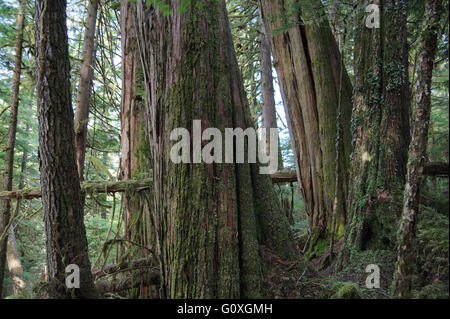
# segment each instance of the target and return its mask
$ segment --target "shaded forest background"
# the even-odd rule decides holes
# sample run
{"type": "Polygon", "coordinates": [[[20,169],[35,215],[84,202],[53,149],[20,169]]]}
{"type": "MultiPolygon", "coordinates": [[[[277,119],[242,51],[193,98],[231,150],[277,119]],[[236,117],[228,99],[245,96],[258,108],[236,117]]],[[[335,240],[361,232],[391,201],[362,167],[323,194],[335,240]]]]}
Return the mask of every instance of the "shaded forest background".
{"type": "MultiPolygon", "coordinates": [[[[301,252],[296,261],[288,264],[281,260],[265,274],[263,284],[274,298],[391,298],[391,283],[397,256],[395,251],[376,248],[357,253],[352,260],[337,272],[333,249],[339,250],[343,244],[344,230],[333,230],[331,251],[329,237],[322,241],[315,238],[297,182],[273,184],[296,244],[301,252]],[[382,288],[373,290],[365,288],[366,271],[361,265],[374,263],[375,259],[383,268],[382,288]]],[[[92,64],[93,80],[91,90],[83,179],[87,181],[112,182],[124,179],[123,134],[121,123],[121,102],[123,98],[123,53],[121,43],[121,5],[119,1],[99,0],[94,40],[95,53],[92,64]]],[[[269,65],[274,85],[271,124],[265,123],[269,116],[263,102],[264,40],[258,1],[227,0],[226,4],[238,63],[248,101],[251,117],[258,127],[278,127],[281,151],[280,160],[284,172],[296,171],[295,155],[293,150],[278,77],[274,67],[269,65]]],[[[142,198],[135,199],[135,190],[131,188],[125,193],[99,193],[86,191],[84,219],[92,269],[100,269],[108,265],[119,265],[126,261],[153,258],[150,248],[146,247],[149,223],[143,216],[147,208],[139,209],[136,216],[129,216],[130,202],[143,207],[142,198]],[[144,237],[132,237],[144,233],[144,237]]],[[[421,201],[417,226],[417,239],[412,296],[418,298],[448,298],[449,246],[449,191],[448,178],[425,176],[421,185],[421,201]]],[[[40,186],[38,150],[39,140],[36,102],[35,21],[34,1],[23,0],[24,22],[18,121],[14,159],[13,189],[31,189],[40,186]]],[[[12,229],[8,251],[17,256],[21,263],[18,275],[24,282],[14,281],[11,271],[5,271],[3,298],[38,298],[46,294],[41,291],[45,277],[46,257],[42,203],[40,199],[20,199],[12,201],[12,229]]],[[[448,1],[443,1],[444,11],[440,20],[431,94],[431,119],[428,137],[427,162],[449,163],[449,104],[448,21],[448,1]]],[[[0,0],[0,167],[5,167],[5,152],[8,133],[17,26],[16,18],[19,12],[18,1],[0,0]]],[[[353,1],[322,1],[324,8],[323,14],[329,22],[350,80],[355,83],[354,54],[356,33],[353,1]]],[[[67,7],[67,21],[73,106],[78,100],[89,1],[69,0],[67,7]]],[[[427,22],[425,18],[425,1],[408,1],[407,32],[410,91],[414,94],[420,48],[420,37],[427,22]]],[[[159,295],[154,287],[138,287],[118,292],[111,292],[106,296],[122,298],[153,297],[159,295]]],[[[142,162],[128,178],[138,180],[150,177],[142,162]]],[[[145,89],[136,84],[135,95],[145,95],[145,89]]],[[[123,279],[123,273],[119,271],[107,280],[123,279]]],[[[158,264],[145,265],[149,271],[158,271],[158,264]]],[[[293,26],[288,23],[275,32],[282,33],[293,26]]],[[[168,10],[161,1],[155,1],[160,11],[168,10]]],[[[144,156],[146,151],[138,146],[134,151],[144,156]]],[[[413,100],[411,114],[415,105],[413,100]]]]}

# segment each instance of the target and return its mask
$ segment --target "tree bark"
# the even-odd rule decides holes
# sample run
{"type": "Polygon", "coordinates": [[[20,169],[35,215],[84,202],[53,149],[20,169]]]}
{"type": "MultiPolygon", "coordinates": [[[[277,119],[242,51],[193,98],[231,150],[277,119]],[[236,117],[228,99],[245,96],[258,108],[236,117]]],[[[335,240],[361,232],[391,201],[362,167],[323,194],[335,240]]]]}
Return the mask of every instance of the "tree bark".
{"type": "MultiPolygon", "coordinates": [[[[122,58],[122,88],[121,111],[121,144],[120,179],[144,178],[149,176],[150,168],[150,154],[148,142],[144,108],[144,98],[145,92],[143,84],[143,75],[137,47],[135,27],[136,3],[131,1],[121,0],[121,36],[122,58]]],[[[130,246],[125,248],[132,258],[148,258],[152,246],[154,234],[152,227],[150,209],[151,205],[151,189],[142,192],[126,191],[122,194],[122,205],[124,212],[125,238],[142,246],[130,246]]],[[[130,298],[136,298],[139,292],[141,298],[149,298],[148,289],[140,289],[131,292],[130,298]]]]}
{"type": "Polygon", "coordinates": [[[313,238],[310,245],[310,251],[314,255],[314,249],[320,240],[327,239],[332,232],[333,201],[335,196],[336,148],[338,109],[339,98],[341,105],[341,126],[343,130],[340,168],[342,176],[338,191],[338,199],[337,224],[338,234],[342,234],[346,215],[345,201],[348,185],[349,158],[351,150],[351,141],[350,126],[352,89],[350,81],[345,70],[341,70],[341,56],[327,20],[324,9],[320,1],[309,1],[314,7],[303,10],[303,4],[292,5],[290,0],[260,0],[260,7],[265,26],[270,40],[285,106],[301,192],[305,203],[310,228],[313,238]]]}
{"type": "Polygon", "coordinates": [[[95,37],[97,14],[99,0],[89,0],[87,12],[88,12],[84,41],[82,57],[82,63],[80,73],[80,79],[78,87],[77,102],[77,106],[75,114],[75,139],[77,164],[79,176],[81,181],[84,180],[84,166],[86,149],[87,133],[87,128],[89,117],[89,111],[94,72],[95,50],[95,37]]]}
{"type": "Polygon", "coordinates": [[[172,130],[179,127],[185,128],[192,133],[192,120],[201,119],[202,130],[208,127],[218,128],[223,132],[225,128],[245,128],[253,126],[233,47],[224,0],[206,2],[192,1],[182,13],[177,12],[181,4],[181,0],[173,0],[169,2],[172,15],[165,15],[155,7],[144,8],[142,1],[137,2],[138,41],[146,86],[146,117],[148,122],[153,178],[154,207],[152,211],[156,235],[156,250],[159,257],[162,281],[161,286],[161,297],[176,298],[219,298],[262,297],[261,280],[261,259],[259,255],[259,244],[264,244],[285,260],[294,256],[295,248],[286,217],[281,211],[279,203],[268,176],[260,175],[257,164],[193,163],[174,164],[168,155],[173,142],[169,142],[169,135],[172,130]]]}
{"type": "Polygon", "coordinates": [[[414,274],[414,267],[416,224],[419,209],[420,199],[420,188],[426,157],[431,109],[431,92],[433,69],[437,46],[437,41],[439,33],[440,20],[443,9],[442,0],[430,0],[426,2],[426,25],[421,37],[420,51],[417,68],[416,97],[417,104],[415,110],[412,138],[409,155],[406,185],[403,197],[403,209],[398,242],[398,248],[397,267],[394,282],[394,293],[396,297],[403,298],[411,298],[412,278],[414,274]]]}
{"type": "MultiPolygon", "coordinates": [[[[17,119],[19,103],[19,95],[22,57],[24,22],[24,2],[21,0],[20,3],[17,19],[17,27],[15,53],[15,57],[13,75],[12,93],[7,143],[5,153],[5,169],[3,174],[2,185],[3,190],[8,191],[12,189],[13,174],[14,154],[17,125],[17,119]]],[[[8,198],[2,200],[1,204],[0,223],[0,299],[2,298],[3,288],[3,283],[6,259],[7,248],[9,227],[10,225],[10,216],[11,204],[8,198]]]]}
{"type": "Polygon", "coordinates": [[[66,1],[56,0],[37,0],[36,5],[36,12],[37,82],[36,86],[38,107],[39,135],[39,152],[43,211],[48,272],[50,284],[49,298],[93,298],[98,297],[93,281],[88,253],[88,246],[83,218],[83,208],[81,202],[81,192],[76,160],[74,129],[74,116],[71,102],[70,69],[66,20],[66,1]],[[66,274],[66,266],[76,264],[80,270],[80,288],[67,288],[65,284],[66,274]]]}
{"type": "Polygon", "coordinates": [[[19,255],[17,251],[16,241],[14,231],[14,229],[11,225],[10,229],[10,233],[8,238],[7,257],[8,267],[13,283],[13,290],[15,296],[19,295],[22,290],[26,288],[26,284],[24,280],[23,270],[21,262],[19,255]]]}
{"type": "MultiPolygon", "coordinates": [[[[337,267],[341,268],[351,263],[355,253],[367,250],[379,250],[394,251],[396,246],[396,234],[400,220],[402,195],[405,180],[407,156],[409,141],[409,111],[410,105],[409,94],[407,37],[406,30],[407,2],[403,0],[388,0],[380,4],[380,28],[367,28],[364,19],[358,19],[355,43],[355,84],[352,126],[354,146],[350,176],[351,184],[349,196],[349,215],[344,242],[337,267]]],[[[362,2],[359,9],[362,13],[370,1],[362,2]]]]}

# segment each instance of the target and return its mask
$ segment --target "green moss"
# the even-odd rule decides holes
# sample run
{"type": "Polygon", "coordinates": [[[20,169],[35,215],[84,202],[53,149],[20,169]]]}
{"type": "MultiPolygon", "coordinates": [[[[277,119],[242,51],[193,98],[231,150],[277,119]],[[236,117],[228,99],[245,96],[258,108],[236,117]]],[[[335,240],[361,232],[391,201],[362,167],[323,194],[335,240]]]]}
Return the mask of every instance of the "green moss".
{"type": "Polygon", "coordinates": [[[361,299],[361,296],[358,285],[352,282],[346,282],[342,283],[337,283],[334,288],[338,290],[331,297],[331,299],[361,299]]]}

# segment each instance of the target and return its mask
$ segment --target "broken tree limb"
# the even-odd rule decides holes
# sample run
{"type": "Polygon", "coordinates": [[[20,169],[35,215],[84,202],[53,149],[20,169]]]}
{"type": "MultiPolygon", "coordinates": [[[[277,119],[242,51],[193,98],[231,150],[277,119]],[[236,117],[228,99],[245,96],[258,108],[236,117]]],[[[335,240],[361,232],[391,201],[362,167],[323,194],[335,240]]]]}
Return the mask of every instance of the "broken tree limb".
{"type": "Polygon", "coordinates": [[[295,170],[290,170],[292,171],[283,171],[275,173],[270,175],[273,184],[297,182],[297,175],[295,170]]]}
{"type": "MultiPolygon", "coordinates": [[[[151,188],[152,178],[147,178],[149,179],[137,180],[106,181],[104,182],[84,182],[80,184],[83,192],[94,194],[95,193],[107,193],[124,192],[130,190],[138,191],[137,192],[151,188]]],[[[41,197],[41,193],[39,188],[25,188],[20,190],[6,191],[0,192],[0,199],[10,198],[11,199],[33,199],[41,197]]],[[[433,162],[425,164],[423,174],[425,176],[440,177],[449,177],[449,163],[433,162]]],[[[270,175],[273,184],[297,182],[297,177],[295,169],[288,171],[282,171],[270,175]]]]}

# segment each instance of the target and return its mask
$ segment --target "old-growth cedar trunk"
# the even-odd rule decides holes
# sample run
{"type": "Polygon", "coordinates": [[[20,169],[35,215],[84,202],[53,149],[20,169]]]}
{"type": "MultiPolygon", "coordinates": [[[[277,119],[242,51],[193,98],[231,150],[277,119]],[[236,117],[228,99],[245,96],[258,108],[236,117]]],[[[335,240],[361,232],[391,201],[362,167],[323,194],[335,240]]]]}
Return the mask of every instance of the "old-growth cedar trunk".
{"type": "MultiPolygon", "coordinates": [[[[121,0],[121,35],[122,57],[122,88],[121,111],[121,145],[120,178],[125,180],[146,178],[151,176],[150,171],[150,153],[145,126],[144,100],[145,94],[143,83],[142,67],[138,53],[135,30],[135,26],[136,3],[131,1],[121,0]]],[[[125,225],[126,239],[139,244],[143,247],[152,248],[150,207],[151,203],[150,193],[146,191],[136,192],[131,188],[123,194],[123,202],[125,225]]],[[[136,253],[136,245],[127,247],[129,252],[133,251],[134,258],[140,257],[149,258],[149,250],[140,248],[136,253]]],[[[147,292],[141,291],[141,297],[148,297],[147,292]]]]}
{"type": "Polygon", "coordinates": [[[411,288],[414,269],[416,222],[419,209],[420,192],[420,188],[426,156],[431,109],[431,91],[433,67],[437,46],[437,42],[439,31],[440,20],[443,8],[442,4],[442,0],[431,0],[426,2],[426,8],[425,29],[421,36],[420,52],[417,67],[416,98],[417,104],[415,108],[414,120],[412,138],[409,155],[406,185],[403,197],[403,210],[398,241],[398,251],[397,266],[394,283],[394,293],[396,297],[405,298],[411,297],[411,288]]]}
{"type": "MultiPolygon", "coordinates": [[[[406,31],[407,1],[388,0],[380,6],[380,18],[381,28],[366,28],[365,19],[358,19],[355,43],[355,84],[353,114],[352,122],[354,150],[352,156],[352,163],[350,176],[351,184],[349,196],[349,214],[344,245],[341,250],[339,267],[344,267],[352,262],[352,256],[356,253],[367,250],[383,250],[394,251],[396,246],[396,234],[400,219],[403,188],[405,180],[407,156],[409,140],[409,113],[410,101],[409,97],[407,36],[406,31]]],[[[364,2],[359,9],[363,11],[370,2],[364,2]]]]}
{"type": "Polygon", "coordinates": [[[49,294],[50,298],[97,298],[97,293],[94,286],[88,254],[88,247],[83,218],[83,209],[81,203],[81,190],[76,161],[73,112],[71,100],[70,73],[66,19],[66,1],[58,0],[37,0],[36,5],[36,19],[37,85],[36,83],[39,129],[39,137],[40,179],[42,196],[47,262],[50,285],[49,294]],[[66,267],[71,264],[79,265],[80,273],[80,289],[67,288],[65,284],[66,274],[66,267]]]}
{"type": "Polygon", "coordinates": [[[340,124],[343,129],[340,160],[341,182],[338,186],[337,235],[342,234],[346,215],[345,201],[347,190],[349,159],[351,148],[350,128],[352,87],[346,71],[341,69],[341,56],[320,1],[310,1],[314,8],[302,11],[303,4],[292,5],[290,0],[260,0],[260,7],[267,33],[269,37],[281,87],[295,157],[297,172],[312,234],[310,249],[312,257],[315,248],[321,239],[326,239],[332,232],[332,216],[336,182],[336,165],[337,111],[340,96],[341,109],[340,124]]]}
{"type": "MultiPolygon", "coordinates": [[[[261,75],[262,110],[263,123],[263,127],[267,129],[274,128],[278,128],[276,113],[275,94],[273,82],[274,81],[272,72],[273,70],[272,66],[270,42],[267,37],[264,25],[261,20],[260,35],[260,53],[261,75]]],[[[266,151],[270,152],[270,132],[269,129],[266,133],[266,151]]],[[[281,147],[278,148],[279,156],[279,161],[278,170],[283,170],[283,162],[281,154],[281,147]]]]}
{"type": "Polygon", "coordinates": [[[94,74],[94,68],[93,63],[95,56],[95,37],[97,14],[99,0],[89,0],[88,8],[87,10],[88,14],[86,24],[82,57],[82,63],[80,73],[80,78],[77,97],[77,106],[75,116],[75,135],[76,151],[77,165],[80,179],[83,180],[87,135],[87,129],[89,114],[89,110],[91,95],[91,91],[94,74]]]}
{"type": "Polygon", "coordinates": [[[178,13],[181,0],[171,0],[172,15],[166,15],[156,8],[142,8],[142,2],[138,2],[138,40],[146,82],[146,115],[148,122],[153,175],[154,220],[158,253],[162,278],[162,295],[171,298],[216,298],[259,297],[264,295],[261,287],[262,259],[258,251],[269,249],[284,260],[294,257],[295,248],[286,218],[282,212],[268,175],[260,175],[257,164],[235,164],[207,163],[175,164],[169,159],[170,148],[176,143],[168,141],[171,130],[179,127],[187,129],[192,134],[193,120],[201,120],[203,130],[210,127],[220,129],[224,137],[224,128],[247,128],[252,126],[247,102],[236,60],[224,1],[192,1],[183,13],[178,13]]]}
{"type": "MultiPolygon", "coordinates": [[[[15,57],[13,74],[12,91],[10,114],[8,133],[5,155],[5,164],[2,182],[2,186],[3,190],[12,190],[14,155],[17,126],[17,120],[19,101],[20,78],[21,74],[22,50],[24,23],[24,1],[20,0],[20,4],[17,19],[17,28],[15,52],[15,57]]],[[[0,299],[2,298],[3,288],[3,283],[6,259],[8,237],[10,218],[11,203],[9,199],[5,199],[1,201],[0,222],[0,299]]]]}

